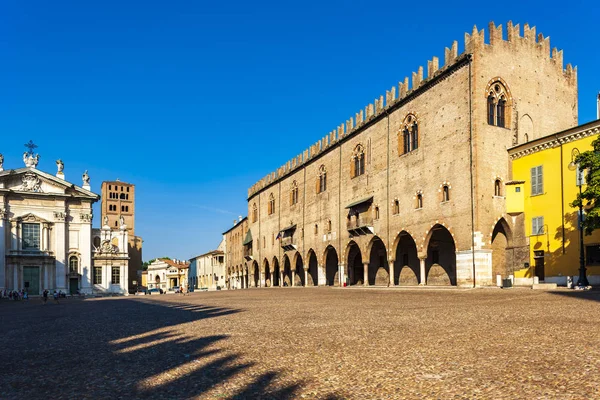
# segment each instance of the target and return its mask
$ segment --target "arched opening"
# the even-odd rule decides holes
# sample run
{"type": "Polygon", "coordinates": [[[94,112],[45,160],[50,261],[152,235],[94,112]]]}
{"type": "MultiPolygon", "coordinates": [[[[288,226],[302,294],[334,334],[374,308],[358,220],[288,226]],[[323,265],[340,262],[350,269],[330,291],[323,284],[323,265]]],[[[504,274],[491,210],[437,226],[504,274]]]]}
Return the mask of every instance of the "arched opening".
{"type": "Polygon", "coordinates": [[[499,275],[503,278],[507,278],[512,271],[509,265],[512,265],[512,258],[510,252],[506,250],[510,247],[511,237],[510,227],[504,218],[501,218],[495,225],[492,235],[492,284],[495,284],[497,275],[499,275]]]}
{"type": "Polygon", "coordinates": [[[306,286],[304,269],[301,256],[299,254],[296,256],[295,263],[295,280],[294,285],[297,286],[306,286]]]}
{"type": "Polygon", "coordinates": [[[280,269],[279,264],[277,258],[274,257],[273,262],[273,267],[272,282],[272,286],[280,286],[280,269]]]}
{"type": "Polygon", "coordinates": [[[326,249],[326,284],[329,286],[339,286],[338,256],[336,251],[333,246],[328,246],[326,249]]]}
{"type": "Polygon", "coordinates": [[[314,251],[310,250],[309,253],[308,258],[309,262],[308,275],[308,280],[307,285],[312,286],[318,286],[318,263],[316,255],[314,251]]]}
{"type": "Polygon", "coordinates": [[[260,285],[260,276],[258,263],[255,261],[254,260],[253,267],[252,272],[253,272],[252,276],[253,286],[255,287],[259,287],[260,285]]]}
{"type": "Polygon", "coordinates": [[[396,249],[394,268],[394,281],[396,285],[405,286],[413,286],[419,284],[419,271],[420,265],[416,243],[410,234],[404,231],[399,234],[397,239],[398,243],[396,249]]]}
{"type": "Polygon", "coordinates": [[[386,255],[387,254],[385,246],[383,242],[379,237],[375,236],[372,240],[371,248],[369,258],[369,262],[368,275],[369,285],[386,286],[390,283],[389,275],[389,267],[386,255]]]}
{"type": "Polygon", "coordinates": [[[269,264],[269,263],[265,258],[264,265],[264,286],[267,287],[271,287],[271,272],[269,264]]]}
{"type": "Polygon", "coordinates": [[[427,285],[436,285],[440,286],[447,285],[456,285],[456,256],[454,239],[448,230],[444,226],[437,224],[431,230],[431,236],[427,248],[426,269],[427,285]]]}
{"type": "Polygon", "coordinates": [[[288,256],[284,254],[283,262],[284,266],[283,275],[283,286],[289,287],[292,286],[292,275],[291,264],[288,256]]]}
{"type": "Polygon", "coordinates": [[[364,285],[364,270],[362,260],[362,255],[359,247],[353,240],[349,244],[347,254],[348,252],[348,260],[347,264],[348,274],[348,283],[351,285],[364,285]]]}

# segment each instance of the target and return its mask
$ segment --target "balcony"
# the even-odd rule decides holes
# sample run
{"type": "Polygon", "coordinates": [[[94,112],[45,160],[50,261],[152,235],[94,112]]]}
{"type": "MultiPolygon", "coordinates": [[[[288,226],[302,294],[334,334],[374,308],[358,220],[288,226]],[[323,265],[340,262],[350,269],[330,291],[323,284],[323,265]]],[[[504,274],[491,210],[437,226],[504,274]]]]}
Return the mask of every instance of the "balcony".
{"type": "Polygon", "coordinates": [[[243,250],[243,255],[245,260],[248,261],[253,260],[253,249],[251,245],[251,244],[249,245],[244,245],[243,250]]]}
{"type": "Polygon", "coordinates": [[[298,248],[297,247],[294,243],[293,236],[285,236],[281,238],[280,239],[280,245],[284,251],[296,250],[298,248]]]}
{"type": "Polygon", "coordinates": [[[347,221],[347,229],[352,236],[366,235],[374,233],[373,226],[373,219],[371,216],[363,215],[356,215],[351,217],[347,221]]]}
{"type": "Polygon", "coordinates": [[[7,255],[10,256],[15,256],[36,257],[54,257],[54,253],[51,251],[47,251],[32,249],[27,249],[25,250],[9,250],[7,255]]]}

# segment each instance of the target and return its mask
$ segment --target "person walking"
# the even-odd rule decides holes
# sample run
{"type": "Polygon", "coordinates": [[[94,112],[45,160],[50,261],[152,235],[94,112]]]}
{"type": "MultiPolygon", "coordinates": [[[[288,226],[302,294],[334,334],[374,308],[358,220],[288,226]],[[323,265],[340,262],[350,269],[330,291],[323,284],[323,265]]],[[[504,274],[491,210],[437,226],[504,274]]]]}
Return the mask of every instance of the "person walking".
{"type": "Polygon", "coordinates": [[[46,288],[43,292],[43,300],[44,306],[47,302],[48,298],[48,291],[46,288]]]}
{"type": "Polygon", "coordinates": [[[59,295],[56,291],[55,289],[53,293],[53,297],[54,299],[56,304],[59,304],[59,295]]]}

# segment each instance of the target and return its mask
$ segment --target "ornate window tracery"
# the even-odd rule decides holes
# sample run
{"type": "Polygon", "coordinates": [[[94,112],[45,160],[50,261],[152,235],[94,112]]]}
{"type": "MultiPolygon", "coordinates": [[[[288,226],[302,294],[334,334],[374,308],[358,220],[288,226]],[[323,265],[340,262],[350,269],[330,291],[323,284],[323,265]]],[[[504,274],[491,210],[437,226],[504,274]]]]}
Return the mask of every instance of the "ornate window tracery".
{"type": "Polygon", "coordinates": [[[298,185],[296,181],[293,181],[291,188],[290,195],[290,205],[294,205],[298,203],[298,193],[299,193],[298,189],[298,185]]]}
{"type": "Polygon", "coordinates": [[[417,149],[418,149],[419,145],[419,131],[417,117],[411,113],[406,116],[402,124],[401,129],[401,134],[399,134],[399,154],[405,154],[417,149]]]}
{"type": "Polygon", "coordinates": [[[319,172],[317,184],[317,193],[321,193],[325,191],[326,191],[327,185],[327,173],[326,169],[324,165],[320,165],[319,172]]]}
{"type": "Polygon", "coordinates": [[[258,211],[256,203],[253,203],[252,214],[252,221],[253,223],[257,222],[258,215],[258,211]]]}
{"type": "Polygon", "coordinates": [[[274,213],[275,213],[275,199],[273,194],[271,193],[269,197],[268,210],[268,214],[270,215],[274,213]]]}
{"type": "Polygon", "coordinates": [[[358,144],[353,151],[351,169],[351,174],[352,178],[357,177],[365,173],[365,154],[363,146],[360,144],[358,144]]]}
{"type": "Polygon", "coordinates": [[[509,115],[507,115],[507,109],[509,109],[512,101],[509,90],[501,78],[494,78],[487,86],[486,92],[487,98],[487,120],[489,125],[491,125],[505,128],[509,126],[509,115]]]}

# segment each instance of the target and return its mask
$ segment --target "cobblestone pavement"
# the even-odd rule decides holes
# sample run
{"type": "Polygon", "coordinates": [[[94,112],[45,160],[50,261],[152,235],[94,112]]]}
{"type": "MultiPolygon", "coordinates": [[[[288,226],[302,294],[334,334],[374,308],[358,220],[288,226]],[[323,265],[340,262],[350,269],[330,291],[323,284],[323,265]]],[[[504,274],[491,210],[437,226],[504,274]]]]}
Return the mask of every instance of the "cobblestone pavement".
{"type": "Polygon", "coordinates": [[[171,295],[97,299],[65,299],[58,305],[33,299],[28,303],[0,301],[0,399],[110,399],[125,398],[179,399],[262,398],[380,399],[423,398],[448,399],[600,399],[600,292],[543,292],[519,289],[505,290],[397,290],[310,288],[277,288],[195,293],[189,296],[171,295]]]}

